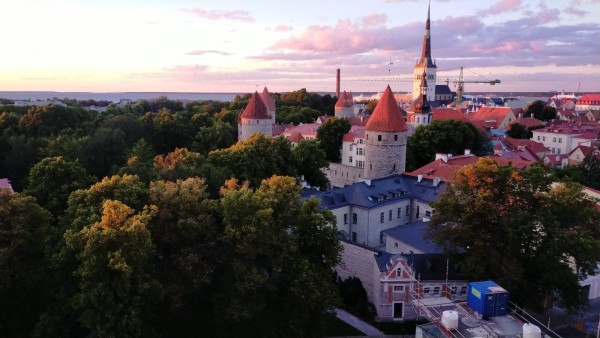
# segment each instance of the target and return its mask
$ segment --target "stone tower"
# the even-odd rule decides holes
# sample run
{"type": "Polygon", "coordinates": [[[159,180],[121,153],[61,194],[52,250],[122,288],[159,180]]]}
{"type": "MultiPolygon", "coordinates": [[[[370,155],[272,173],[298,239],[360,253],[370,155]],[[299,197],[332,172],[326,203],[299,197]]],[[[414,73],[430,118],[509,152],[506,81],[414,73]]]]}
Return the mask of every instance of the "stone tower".
{"type": "Polygon", "coordinates": [[[250,136],[256,132],[259,132],[266,136],[272,136],[273,125],[271,116],[268,114],[266,105],[263,102],[259,94],[255,90],[255,92],[250,99],[246,108],[242,109],[238,122],[238,140],[246,141],[250,136]]]}
{"type": "Polygon", "coordinates": [[[435,95],[436,77],[437,67],[433,61],[431,55],[430,19],[430,9],[428,6],[428,11],[425,32],[423,42],[421,58],[414,68],[413,79],[413,100],[419,99],[421,82],[424,73],[429,85],[427,88],[427,95],[431,100],[435,99],[435,95]]]}
{"type": "Polygon", "coordinates": [[[419,91],[419,96],[411,105],[408,110],[407,119],[407,123],[411,125],[416,127],[420,125],[426,125],[430,123],[432,118],[432,114],[431,107],[428,101],[427,95],[428,89],[427,81],[425,78],[425,74],[423,74],[419,91]]]}
{"type": "Polygon", "coordinates": [[[274,100],[266,87],[264,87],[263,91],[261,94],[261,98],[267,109],[267,115],[268,113],[271,117],[271,121],[274,126],[276,123],[276,106],[274,100]]]}
{"type": "Polygon", "coordinates": [[[388,85],[374,111],[370,117],[365,127],[365,160],[364,177],[367,179],[375,179],[388,176],[394,174],[400,174],[405,171],[406,159],[407,133],[408,129],[404,120],[402,111],[394,97],[393,93],[388,85]]]}
{"type": "Polygon", "coordinates": [[[346,117],[346,118],[354,116],[354,106],[352,94],[349,92],[343,91],[337,101],[335,105],[335,117],[339,118],[346,117]]]}

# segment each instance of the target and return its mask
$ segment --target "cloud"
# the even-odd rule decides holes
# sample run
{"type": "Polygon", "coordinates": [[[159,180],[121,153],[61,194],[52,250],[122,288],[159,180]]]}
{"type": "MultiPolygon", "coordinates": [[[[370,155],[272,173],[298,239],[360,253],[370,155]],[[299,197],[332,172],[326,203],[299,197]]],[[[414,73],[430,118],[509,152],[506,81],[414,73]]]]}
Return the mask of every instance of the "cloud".
{"type": "Polygon", "coordinates": [[[522,0],[500,0],[489,8],[481,9],[475,13],[479,16],[484,16],[497,15],[501,13],[511,11],[515,11],[521,7],[522,0]]]}
{"type": "Polygon", "coordinates": [[[384,25],[387,21],[388,18],[386,14],[381,14],[371,13],[369,14],[368,14],[362,18],[362,23],[364,27],[376,27],[384,25]]]}
{"type": "Polygon", "coordinates": [[[233,55],[231,53],[227,52],[220,51],[214,50],[193,50],[191,51],[186,53],[186,55],[196,55],[215,54],[225,56],[233,55]]]}
{"type": "Polygon", "coordinates": [[[564,12],[570,14],[581,17],[585,16],[587,13],[588,12],[579,9],[574,6],[569,6],[564,9],[564,12]]]}
{"type": "Polygon", "coordinates": [[[294,27],[290,26],[283,25],[279,25],[274,28],[275,33],[276,32],[281,32],[292,31],[294,27]]]}
{"type": "Polygon", "coordinates": [[[209,11],[199,8],[186,8],[181,11],[193,14],[201,18],[211,20],[219,20],[224,19],[236,21],[249,22],[253,22],[254,20],[248,11],[240,10],[217,10],[209,11]]]}

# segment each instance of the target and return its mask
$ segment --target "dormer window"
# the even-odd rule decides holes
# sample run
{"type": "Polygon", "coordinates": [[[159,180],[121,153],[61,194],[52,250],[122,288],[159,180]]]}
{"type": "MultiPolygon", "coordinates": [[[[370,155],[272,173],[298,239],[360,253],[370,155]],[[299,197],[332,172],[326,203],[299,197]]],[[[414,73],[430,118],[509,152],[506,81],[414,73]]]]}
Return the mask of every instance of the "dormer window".
{"type": "Polygon", "coordinates": [[[402,268],[397,268],[396,271],[396,278],[402,278],[402,268]]]}

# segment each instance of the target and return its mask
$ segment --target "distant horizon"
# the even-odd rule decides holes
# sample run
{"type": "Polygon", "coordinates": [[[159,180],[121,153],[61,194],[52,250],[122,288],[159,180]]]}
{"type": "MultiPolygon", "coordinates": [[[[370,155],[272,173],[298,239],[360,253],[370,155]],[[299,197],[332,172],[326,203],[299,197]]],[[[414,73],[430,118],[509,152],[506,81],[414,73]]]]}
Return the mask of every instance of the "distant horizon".
{"type": "MultiPolygon", "coordinates": [[[[20,46],[0,55],[0,90],[108,93],[122,92],[227,93],[247,93],[265,85],[273,92],[288,92],[300,88],[311,88],[315,92],[334,92],[336,69],[341,69],[341,89],[356,92],[381,92],[384,88],[382,83],[349,80],[353,78],[392,76],[412,79],[414,66],[421,53],[428,9],[426,0],[402,0],[344,1],[343,6],[337,1],[304,0],[248,3],[240,0],[190,2],[186,0],[163,1],[69,0],[32,0],[3,2],[4,19],[0,21],[4,46],[20,46]]],[[[458,77],[463,66],[465,83],[497,79],[502,81],[493,88],[488,85],[469,83],[465,92],[599,92],[600,85],[600,1],[596,0],[547,0],[536,2],[521,0],[466,0],[462,1],[430,0],[431,54],[437,68],[438,83],[458,77]]],[[[411,92],[412,82],[398,82],[392,89],[396,92],[411,92]]]]}

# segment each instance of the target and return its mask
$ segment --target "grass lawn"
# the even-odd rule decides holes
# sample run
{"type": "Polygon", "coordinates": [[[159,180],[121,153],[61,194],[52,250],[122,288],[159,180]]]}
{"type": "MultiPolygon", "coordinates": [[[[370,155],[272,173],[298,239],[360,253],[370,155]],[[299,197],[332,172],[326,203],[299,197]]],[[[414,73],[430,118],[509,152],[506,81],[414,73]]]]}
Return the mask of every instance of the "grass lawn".
{"type": "Polygon", "coordinates": [[[364,336],[364,333],[347,324],[339,319],[335,315],[327,313],[324,325],[324,336],[327,337],[352,336],[364,336]]]}

